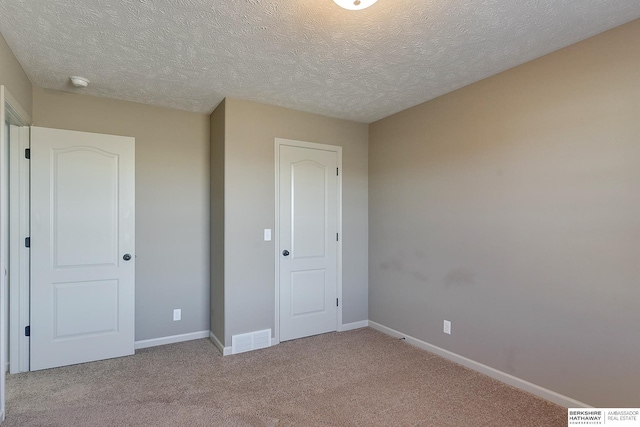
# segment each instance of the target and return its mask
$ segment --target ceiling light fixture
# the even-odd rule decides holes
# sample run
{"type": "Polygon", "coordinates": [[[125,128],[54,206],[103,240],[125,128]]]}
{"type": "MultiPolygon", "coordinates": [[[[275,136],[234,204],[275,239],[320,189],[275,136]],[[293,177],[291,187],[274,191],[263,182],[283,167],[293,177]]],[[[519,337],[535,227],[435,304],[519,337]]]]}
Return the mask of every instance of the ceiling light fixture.
{"type": "Polygon", "coordinates": [[[345,9],[352,10],[361,10],[369,7],[373,5],[378,0],[333,0],[336,4],[345,9]]]}
{"type": "Polygon", "coordinates": [[[75,76],[71,76],[70,79],[73,86],[80,88],[85,88],[89,85],[89,80],[83,77],[75,76]]]}

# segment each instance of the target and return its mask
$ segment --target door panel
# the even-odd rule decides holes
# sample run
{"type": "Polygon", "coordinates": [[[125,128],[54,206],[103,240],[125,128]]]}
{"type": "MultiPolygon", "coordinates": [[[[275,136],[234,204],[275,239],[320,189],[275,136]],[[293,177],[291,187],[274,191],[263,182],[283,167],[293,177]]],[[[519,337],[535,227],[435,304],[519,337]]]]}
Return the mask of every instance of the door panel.
{"type": "Polygon", "coordinates": [[[70,338],[88,337],[118,332],[118,320],[117,316],[119,284],[117,280],[103,280],[105,281],[58,283],[54,284],[54,341],[62,340],[70,338]],[[79,318],[84,320],[78,323],[79,318]],[[77,301],[83,301],[79,305],[77,301]]]}
{"type": "Polygon", "coordinates": [[[303,161],[291,164],[292,206],[292,211],[295,215],[291,216],[292,226],[292,240],[291,245],[293,259],[319,257],[325,257],[326,225],[327,220],[326,203],[326,181],[327,167],[313,161],[303,161]]]}
{"type": "Polygon", "coordinates": [[[326,309],[326,304],[325,287],[327,280],[325,268],[320,270],[312,270],[291,272],[291,317],[303,316],[316,313],[323,313],[326,309]]]}
{"type": "Polygon", "coordinates": [[[118,257],[117,237],[118,211],[118,157],[113,154],[83,147],[52,151],[53,159],[53,195],[52,205],[54,244],[55,268],[74,268],[95,265],[115,265],[118,257]],[[78,245],[81,241],[83,251],[78,251],[78,245]]]}
{"type": "Polygon", "coordinates": [[[338,247],[336,239],[338,228],[338,179],[336,175],[338,157],[337,152],[282,145],[279,148],[279,222],[280,319],[280,340],[284,341],[337,330],[337,265],[338,247]],[[283,251],[288,251],[289,255],[284,256],[283,251]]]}
{"type": "Polygon", "coordinates": [[[134,354],[134,292],[135,256],[127,261],[123,259],[124,254],[135,254],[135,234],[134,165],[135,142],[133,138],[32,127],[31,147],[31,370],[42,369],[134,354]]]}

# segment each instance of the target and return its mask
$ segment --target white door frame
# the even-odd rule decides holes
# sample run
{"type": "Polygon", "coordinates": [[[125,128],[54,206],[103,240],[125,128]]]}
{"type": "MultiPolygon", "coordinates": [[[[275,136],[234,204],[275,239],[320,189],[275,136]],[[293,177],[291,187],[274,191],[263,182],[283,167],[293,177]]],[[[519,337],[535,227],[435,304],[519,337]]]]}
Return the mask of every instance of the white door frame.
{"type": "Polygon", "coordinates": [[[342,161],[342,147],[330,145],[279,138],[275,138],[274,150],[275,152],[275,213],[274,236],[275,290],[275,315],[274,342],[271,344],[280,344],[280,254],[279,250],[280,246],[280,229],[279,225],[280,217],[279,211],[280,207],[280,146],[288,146],[320,150],[334,152],[337,154],[337,164],[339,171],[337,179],[338,185],[338,227],[339,239],[337,243],[337,296],[339,300],[337,311],[336,327],[339,332],[342,326],[342,311],[343,303],[342,280],[342,243],[343,239],[342,226],[342,178],[343,174],[342,161]]]}
{"type": "Polygon", "coordinates": [[[29,193],[30,183],[30,176],[29,161],[25,156],[25,151],[30,145],[30,128],[26,126],[12,126],[11,132],[10,166],[10,172],[9,185],[10,189],[9,204],[10,250],[9,301],[10,312],[9,323],[9,369],[11,374],[29,371],[29,348],[30,340],[25,334],[25,327],[29,325],[30,313],[29,301],[30,295],[30,262],[29,250],[25,245],[25,238],[30,235],[30,220],[29,213],[30,197],[29,193]]]}
{"type": "MultiPolygon", "coordinates": [[[[2,370],[2,375],[0,375],[0,423],[5,419],[5,379],[4,370],[6,366],[5,356],[6,348],[5,336],[6,321],[5,292],[8,285],[7,277],[4,270],[9,271],[9,266],[5,264],[6,255],[5,248],[10,247],[9,237],[7,233],[9,230],[8,218],[9,208],[9,198],[8,191],[9,187],[8,176],[3,173],[0,176],[0,212],[3,218],[0,222],[2,226],[0,246],[0,366],[2,370]]],[[[2,126],[2,132],[0,132],[0,163],[4,169],[9,164],[9,160],[6,156],[7,145],[8,141],[5,140],[5,131],[4,126],[6,121],[14,125],[28,126],[31,122],[31,117],[20,105],[4,86],[0,86],[0,126],[2,126]]]]}

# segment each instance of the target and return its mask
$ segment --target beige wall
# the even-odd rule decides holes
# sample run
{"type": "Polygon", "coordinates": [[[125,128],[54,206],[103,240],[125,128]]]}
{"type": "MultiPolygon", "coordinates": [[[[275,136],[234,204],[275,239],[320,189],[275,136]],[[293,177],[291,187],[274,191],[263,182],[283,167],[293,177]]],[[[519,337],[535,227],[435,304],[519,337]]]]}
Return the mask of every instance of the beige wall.
{"type": "Polygon", "coordinates": [[[32,114],[32,85],[21,66],[17,60],[1,34],[0,35],[0,84],[5,86],[20,105],[28,114],[32,114]]]}
{"type": "Polygon", "coordinates": [[[136,137],[136,341],[193,332],[209,330],[209,116],[134,103],[34,88],[33,93],[33,116],[35,125],[39,126],[136,137]],[[172,322],[173,308],[182,308],[182,321],[172,322]]]}
{"type": "Polygon", "coordinates": [[[343,146],[343,323],[366,320],[368,316],[367,240],[368,236],[367,189],[368,125],[250,102],[226,98],[225,187],[225,345],[230,345],[232,335],[274,327],[275,308],[274,269],[274,242],[263,242],[263,228],[274,229],[275,213],[275,188],[274,139],[278,137],[339,146],[343,146]]]}
{"type": "Polygon", "coordinates": [[[640,306],[640,79],[640,21],[636,21],[370,125],[370,319],[443,348],[583,402],[602,407],[640,407],[640,306]],[[443,318],[452,321],[452,336],[443,335],[443,318]]]}
{"type": "Polygon", "coordinates": [[[225,325],[224,320],[225,315],[224,286],[224,262],[225,258],[224,247],[224,230],[225,226],[224,207],[225,163],[224,159],[225,151],[225,101],[224,99],[211,115],[210,127],[211,131],[210,166],[210,219],[211,232],[210,237],[210,260],[211,282],[210,307],[210,330],[222,344],[224,340],[225,325]]]}

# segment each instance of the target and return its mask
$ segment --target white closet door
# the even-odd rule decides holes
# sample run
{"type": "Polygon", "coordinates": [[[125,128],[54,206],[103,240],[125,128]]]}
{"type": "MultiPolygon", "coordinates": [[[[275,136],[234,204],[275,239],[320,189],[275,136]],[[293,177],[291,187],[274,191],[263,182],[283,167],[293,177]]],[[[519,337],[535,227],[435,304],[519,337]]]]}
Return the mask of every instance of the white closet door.
{"type": "Polygon", "coordinates": [[[279,196],[280,288],[280,340],[284,341],[337,330],[337,269],[338,195],[337,152],[280,145],[279,196]]]}
{"type": "Polygon", "coordinates": [[[31,349],[30,370],[37,370],[134,354],[135,204],[135,142],[134,138],[33,127],[31,131],[31,349]]]}

